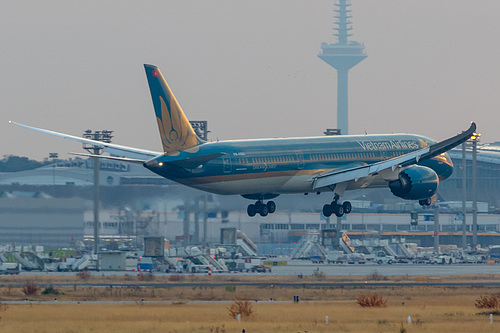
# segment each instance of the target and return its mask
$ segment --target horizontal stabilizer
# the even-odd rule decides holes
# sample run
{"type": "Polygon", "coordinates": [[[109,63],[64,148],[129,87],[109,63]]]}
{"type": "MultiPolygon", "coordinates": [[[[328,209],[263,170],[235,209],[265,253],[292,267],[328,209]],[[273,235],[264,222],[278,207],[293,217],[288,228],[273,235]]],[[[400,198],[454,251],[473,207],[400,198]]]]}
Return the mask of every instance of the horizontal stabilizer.
{"type": "Polygon", "coordinates": [[[131,158],[121,157],[109,156],[101,155],[89,154],[81,153],[71,152],[68,154],[79,156],[89,157],[96,158],[111,160],[123,161],[124,162],[135,163],[142,164],[146,162],[146,160],[135,159],[131,158]]]}

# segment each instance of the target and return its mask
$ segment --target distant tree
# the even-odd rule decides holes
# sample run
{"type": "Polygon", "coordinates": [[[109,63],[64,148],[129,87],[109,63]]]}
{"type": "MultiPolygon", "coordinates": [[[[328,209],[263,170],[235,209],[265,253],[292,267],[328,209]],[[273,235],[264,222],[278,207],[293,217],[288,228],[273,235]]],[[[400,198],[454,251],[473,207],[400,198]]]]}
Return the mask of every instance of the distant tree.
{"type": "Polygon", "coordinates": [[[28,159],[30,158],[11,155],[4,155],[0,162],[0,172],[15,172],[19,171],[32,170],[43,166],[51,162],[45,161],[47,162],[42,162],[34,160],[28,159]]]}

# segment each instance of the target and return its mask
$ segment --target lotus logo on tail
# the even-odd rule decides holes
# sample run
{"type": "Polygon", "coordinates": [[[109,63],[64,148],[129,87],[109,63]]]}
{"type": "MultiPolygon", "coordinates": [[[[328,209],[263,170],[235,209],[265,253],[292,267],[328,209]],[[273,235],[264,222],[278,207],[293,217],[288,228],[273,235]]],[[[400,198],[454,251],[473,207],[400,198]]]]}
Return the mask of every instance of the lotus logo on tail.
{"type": "Polygon", "coordinates": [[[174,151],[185,150],[196,146],[199,144],[198,139],[184,114],[176,102],[170,104],[170,109],[164,99],[160,95],[161,109],[161,119],[157,118],[158,125],[163,146],[165,152],[169,153],[174,151]]]}

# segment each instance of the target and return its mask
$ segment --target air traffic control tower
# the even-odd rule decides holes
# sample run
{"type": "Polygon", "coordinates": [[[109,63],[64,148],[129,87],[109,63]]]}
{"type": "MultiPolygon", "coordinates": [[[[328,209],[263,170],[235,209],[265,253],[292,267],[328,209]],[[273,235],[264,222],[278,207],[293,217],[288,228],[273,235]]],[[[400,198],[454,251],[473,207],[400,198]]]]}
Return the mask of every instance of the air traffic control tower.
{"type": "Polygon", "coordinates": [[[336,20],[334,30],[337,32],[333,35],[338,37],[337,43],[333,44],[321,43],[322,52],[318,54],[318,57],[337,70],[338,74],[337,95],[337,127],[341,130],[341,134],[348,135],[348,71],[367,57],[363,44],[353,41],[347,40],[353,34],[349,33],[352,29],[351,12],[350,8],[351,4],[349,0],[338,0],[334,11],[336,20]]]}

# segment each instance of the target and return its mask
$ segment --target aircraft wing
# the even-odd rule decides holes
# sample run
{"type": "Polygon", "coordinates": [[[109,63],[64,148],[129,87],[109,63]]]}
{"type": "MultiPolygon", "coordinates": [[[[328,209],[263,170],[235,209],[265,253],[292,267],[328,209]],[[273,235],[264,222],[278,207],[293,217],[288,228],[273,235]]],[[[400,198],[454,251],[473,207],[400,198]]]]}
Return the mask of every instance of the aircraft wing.
{"type": "Polygon", "coordinates": [[[144,162],[156,156],[163,154],[163,152],[158,152],[146,150],[124,146],[98,141],[61,133],[52,131],[29,126],[12,121],[8,122],[25,128],[43,133],[52,135],[68,139],[79,142],[83,144],[87,144],[97,146],[103,148],[103,151],[108,153],[119,158],[112,158],[114,159],[127,160],[127,159],[131,162],[144,162]]]}
{"type": "Polygon", "coordinates": [[[347,169],[337,170],[316,176],[312,178],[314,190],[327,187],[331,188],[338,184],[350,181],[357,181],[361,178],[372,176],[389,169],[393,171],[396,169],[416,164],[420,161],[429,159],[439,155],[461,144],[466,141],[472,136],[476,129],[476,125],[473,121],[469,128],[465,131],[455,136],[434,144],[426,148],[393,158],[375,163],[347,169]]]}

